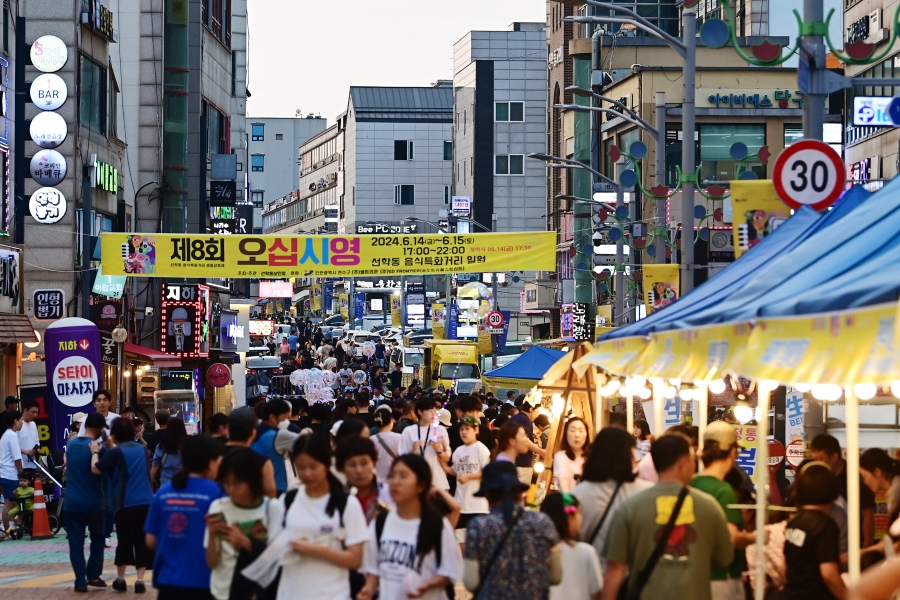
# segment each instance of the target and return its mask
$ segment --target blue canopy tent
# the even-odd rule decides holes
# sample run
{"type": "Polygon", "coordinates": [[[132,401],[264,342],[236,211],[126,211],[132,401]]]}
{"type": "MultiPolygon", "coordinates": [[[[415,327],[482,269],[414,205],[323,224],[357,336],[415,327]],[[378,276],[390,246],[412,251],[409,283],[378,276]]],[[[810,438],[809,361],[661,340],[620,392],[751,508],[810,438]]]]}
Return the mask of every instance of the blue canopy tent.
{"type": "Polygon", "coordinates": [[[557,362],[565,356],[565,352],[550,349],[534,345],[508,364],[483,374],[482,380],[486,387],[501,389],[529,389],[538,383],[547,371],[557,362]]]}

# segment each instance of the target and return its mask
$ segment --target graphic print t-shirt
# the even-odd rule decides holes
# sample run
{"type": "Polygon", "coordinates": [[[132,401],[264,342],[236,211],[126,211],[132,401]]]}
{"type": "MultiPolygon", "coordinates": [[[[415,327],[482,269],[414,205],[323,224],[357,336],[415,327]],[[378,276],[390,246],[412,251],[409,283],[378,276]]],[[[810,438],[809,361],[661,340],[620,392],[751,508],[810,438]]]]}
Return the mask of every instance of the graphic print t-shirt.
{"type": "MultiPolygon", "coordinates": [[[[490,452],[485,445],[480,442],[476,442],[470,446],[462,445],[453,452],[451,465],[457,475],[481,473],[486,465],[490,462],[490,452]]],[[[487,514],[489,510],[487,499],[473,496],[480,489],[481,480],[470,480],[463,484],[457,483],[455,498],[461,505],[461,513],[466,514],[487,514]]]]}
{"type": "MultiPolygon", "coordinates": [[[[417,541],[420,519],[402,519],[394,512],[389,512],[386,518],[380,544],[378,545],[374,520],[369,529],[369,538],[364,548],[363,573],[379,576],[379,600],[407,600],[409,590],[437,576],[445,576],[454,582],[462,577],[462,557],[451,526],[445,518],[441,535],[441,565],[437,566],[435,553],[431,552],[420,562],[417,553],[417,541]]],[[[446,600],[445,589],[431,589],[422,596],[423,600],[446,600]]]]}
{"type": "Polygon", "coordinates": [[[837,524],[825,514],[819,511],[801,510],[787,525],[785,531],[784,553],[787,570],[787,582],[784,589],[786,596],[794,600],[831,600],[836,598],[829,590],[821,577],[820,564],[830,562],[839,563],[839,530],[837,524]]]}

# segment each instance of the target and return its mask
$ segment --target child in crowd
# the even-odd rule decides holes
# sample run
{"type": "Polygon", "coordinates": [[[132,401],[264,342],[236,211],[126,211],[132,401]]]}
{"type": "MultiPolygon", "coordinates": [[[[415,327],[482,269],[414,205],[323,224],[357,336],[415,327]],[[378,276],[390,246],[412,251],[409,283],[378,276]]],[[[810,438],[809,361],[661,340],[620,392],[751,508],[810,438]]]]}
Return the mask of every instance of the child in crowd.
{"type": "MultiPolygon", "coordinates": [[[[13,496],[17,501],[24,499],[24,512],[33,512],[34,508],[34,494],[33,481],[30,475],[22,472],[19,476],[19,487],[14,490],[13,496]]],[[[20,506],[16,505],[9,510],[9,517],[15,521],[15,529],[22,528],[24,515],[20,510],[20,506]]],[[[10,527],[10,531],[14,528],[10,527]]]]}
{"type": "Polygon", "coordinates": [[[475,417],[467,415],[459,419],[459,433],[464,445],[460,446],[452,453],[452,469],[457,478],[457,485],[454,499],[461,505],[461,516],[456,529],[456,541],[462,545],[465,541],[465,531],[468,524],[475,516],[489,513],[489,507],[486,498],[474,496],[479,489],[483,469],[490,461],[490,452],[486,446],[478,440],[480,422],[475,417]]]}
{"type": "Polygon", "coordinates": [[[562,581],[558,584],[550,587],[550,600],[565,600],[577,598],[599,600],[602,592],[602,577],[599,561],[596,553],[590,544],[577,541],[582,524],[582,516],[577,498],[567,493],[550,493],[542,504],[541,511],[549,516],[555,525],[561,541],[560,548],[560,562],[563,566],[562,581]]]}
{"type": "Polygon", "coordinates": [[[227,455],[223,460],[219,469],[219,481],[228,496],[216,500],[210,505],[204,542],[207,564],[211,571],[210,590],[214,600],[228,600],[232,598],[252,598],[263,594],[258,585],[241,575],[241,570],[252,562],[265,549],[270,531],[282,518],[280,503],[265,496],[263,491],[262,470],[263,458],[252,450],[243,448],[227,455]]]}

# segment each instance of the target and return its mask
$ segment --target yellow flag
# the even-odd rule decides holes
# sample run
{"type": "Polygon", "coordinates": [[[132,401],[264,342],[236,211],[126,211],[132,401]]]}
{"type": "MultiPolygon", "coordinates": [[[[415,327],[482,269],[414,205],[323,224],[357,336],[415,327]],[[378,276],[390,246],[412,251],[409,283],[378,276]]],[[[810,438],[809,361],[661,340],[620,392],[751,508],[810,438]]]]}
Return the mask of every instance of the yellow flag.
{"type": "Polygon", "coordinates": [[[679,264],[644,264],[643,269],[643,277],[644,297],[646,309],[648,315],[673,303],[680,295],[680,277],[679,264]]]}
{"type": "Polygon", "coordinates": [[[771,180],[737,180],[731,182],[731,199],[733,210],[733,228],[735,255],[736,259],[757,245],[770,234],[791,215],[790,209],[778,198],[771,180]]]}

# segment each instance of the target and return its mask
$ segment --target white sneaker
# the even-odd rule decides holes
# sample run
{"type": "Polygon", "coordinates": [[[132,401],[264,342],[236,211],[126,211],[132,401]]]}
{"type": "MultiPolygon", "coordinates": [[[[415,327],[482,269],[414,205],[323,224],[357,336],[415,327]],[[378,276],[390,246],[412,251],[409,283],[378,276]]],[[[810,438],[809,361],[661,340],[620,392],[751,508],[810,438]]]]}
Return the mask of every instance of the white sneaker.
{"type": "Polygon", "coordinates": [[[105,548],[111,548],[112,541],[110,536],[105,539],[105,548]]]}

